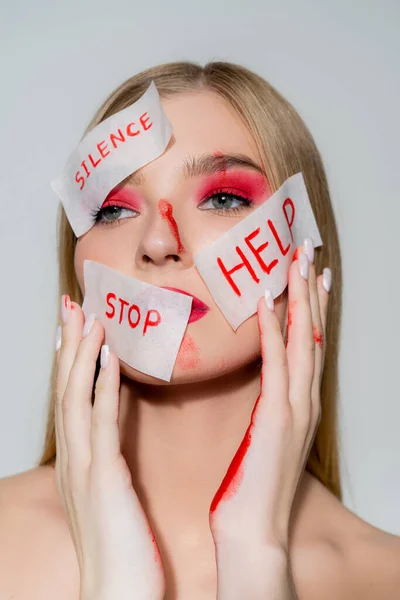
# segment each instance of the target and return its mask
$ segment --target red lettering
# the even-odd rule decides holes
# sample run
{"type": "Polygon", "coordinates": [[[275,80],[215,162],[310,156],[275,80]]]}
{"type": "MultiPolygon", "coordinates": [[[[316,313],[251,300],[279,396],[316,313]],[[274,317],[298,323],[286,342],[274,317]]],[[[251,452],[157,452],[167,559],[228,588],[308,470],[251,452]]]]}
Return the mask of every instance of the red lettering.
{"type": "Polygon", "coordinates": [[[128,306],[130,304],[125,300],[124,300],[121,298],[118,299],[121,305],[120,316],[119,320],[119,324],[121,323],[123,318],[123,314],[124,306],[128,306]]]}
{"type": "Polygon", "coordinates": [[[239,246],[236,246],[236,250],[243,262],[238,264],[229,271],[227,270],[222,261],[218,256],[217,262],[223,274],[232,288],[239,298],[242,294],[230,275],[244,266],[247,268],[254,281],[257,283],[260,281],[250,263],[242,251],[239,246]]]}
{"type": "Polygon", "coordinates": [[[90,172],[88,170],[86,166],[85,161],[82,161],[81,165],[85,170],[87,177],[91,176],[90,175],[90,172]]]}
{"type": "Polygon", "coordinates": [[[96,168],[99,163],[101,162],[101,158],[96,162],[94,162],[93,158],[90,153],[88,156],[88,157],[93,167],[96,168]]]}
{"type": "Polygon", "coordinates": [[[282,243],[273,223],[271,220],[268,220],[268,224],[273,234],[281,252],[284,257],[287,253],[291,245],[289,244],[286,249],[283,248],[282,243]]]}
{"type": "Polygon", "coordinates": [[[80,182],[83,184],[80,186],[80,190],[82,190],[85,184],[85,179],[80,175],[80,171],[78,171],[75,176],[75,179],[77,183],[81,183],[80,182]]]}
{"type": "Polygon", "coordinates": [[[291,227],[294,221],[295,213],[295,208],[293,203],[291,199],[287,198],[283,204],[282,206],[285,217],[288,224],[289,229],[291,237],[293,243],[294,240],[292,232],[291,227]],[[290,204],[292,208],[292,210],[291,221],[289,222],[288,216],[286,210],[286,206],[290,204]]]}
{"type": "Polygon", "coordinates": [[[142,336],[145,336],[148,326],[153,326],[151,327],[157,326],[160,324],[161,320],[161,316],[159,312],[155,309],[151,309],[147,312],[142,336]],[[156,315],[156,320],[152,321],[150,318],[152,312],[156,315]]]}
{"type": "Polygon", "coordinates": [[[104,140],[97,144],[97,148],[103,158],[104,158],[111,153],[110,152],[109,150],[107,153],[104,153],[105,148],[102,148],[102,144],[105,144],[106,149],[107,148],[107,144],[104,140]]]}
{"type": "Polygon", "coordinates": [[[124,142],[125,140],[124,136],[121,130],[122,129],[118,129],[118,132],[120,136],[119,138],[116,134],[110,134],[110,140],[115,149],[117,146],[115,142],[115,140],[120,140],[118,141],[124,142]]]}
{"type": "Polygon", "coordinates": [[[255,257],[260,265],[263,271],[269,274],[274,267],[279,263],[277,259],[274,260],[268,265],[264,262],[259,253],[269,245],[268,241],[256,248],[250,243],[250,240],[260,233],[260,228],[258,228],[252,232],[252,233],[245,237],[245,241],[248,246],[253,253],[255,257]]]}
{"type": "Polygon", "coordinates": [[[131,131],[131,127],[135,125],[134,121],[133,123],[128,124],[126,128],[127,135],[132,137],[140,134],[140,130],[135,131],[131,131]]]}
{"type": "Polygon", "coordinates": [[[138,324],[140,320],[140,310],[138,306],[136,305],[132,305],[129,310],[128,313],[128,321],[131,328],[135,328],[138,324]],[[131,314],[134,309],[137,313],[137,318],[136,322],[133,322],[131,319],[131,314]]]}
{"type": "Polygon", "coordinates": [[[149,129],[150,129],[153,124],[151,121],[150,125],[146,126],[147,121],[151,120],[150,119],[150,117],[144,118],[148,113],[146,112],[140,116],[140,119],[139,119],[142,126],[145,131],[149,129]]]}
{"type": "Polygon", "coordinates": [[[110,302],[111,299],[116,300],[116,295],[110,292],[110,293],[107,294],[106,298],[106,302],[108,306],[112,309],[112,312],[110,313],[107,312],[105,313],[108,318],[113,318],[115,314],[115,308],[110,302]]]}

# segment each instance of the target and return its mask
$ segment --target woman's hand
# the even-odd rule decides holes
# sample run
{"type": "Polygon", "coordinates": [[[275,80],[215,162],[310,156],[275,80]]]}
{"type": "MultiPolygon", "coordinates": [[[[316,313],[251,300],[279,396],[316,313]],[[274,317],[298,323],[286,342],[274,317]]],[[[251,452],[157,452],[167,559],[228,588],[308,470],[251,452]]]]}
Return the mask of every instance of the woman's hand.
{"type": "Polygon", "coordinates": [[[57,373],[55,414],[57,455],[55,468],[57,488],[66,514],[79,565],[80,575],[80,600],[162,600],[165,592],[164,572],[157,545],[140,502],[132,485],[131,474],[120,450],[119,427],[119,358],[104,345],[101,349],[101,366],[95,389],[94,405],[91,401],[97,359],[104,336],[104,329],[100,322],[89,318],[83,331],[84,315],[79,305],[70,301],[67,295],[62,297],[62,343],[57,352],[57,373]],[[91,322],[90,332],[85,335],[91,322]]]}
{"type": "MultiPolygon", "coordinates": [[[[309,258],[303,253],[291,264],[288,279],[288,340],[285,346],[279,322],[273,309],[273,297],[269,297],[270,309],[266,301],[268,294],[258,302],[258,312],[262,357],[261,393],[255,404],[246,434],[210,507],[210,526],[216,548],[218,579],[218,600],[241,598],[279,600],[297,598],[290,570],[288,539],[290,515],[297,487],[304,470],[320,419],[320,390],[325,352],[325,329],[329,294],[324,287],[322,276],[317,277],[313,263],[314,251],[311,240],[306,240],[305,245],[309,258]]],[[[330,271],[325,269],[325,284],[330,288],[330,271]]]]}

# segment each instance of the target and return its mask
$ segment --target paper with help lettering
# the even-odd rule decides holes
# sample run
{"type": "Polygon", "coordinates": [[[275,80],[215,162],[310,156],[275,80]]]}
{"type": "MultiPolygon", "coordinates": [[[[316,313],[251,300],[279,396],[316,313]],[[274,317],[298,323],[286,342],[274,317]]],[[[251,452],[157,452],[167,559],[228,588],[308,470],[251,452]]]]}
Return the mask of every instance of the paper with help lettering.
{"type": "Polygon", "coordinates": [[[192,297],[146,283],[125,275],[100,263],[84,260],[84,277],[85,295],[82,308],[86,318],[92,313],[96,313],[96,318],[103,324],[105,331],[105,342],[125,363],[142,372],[166,381],[170,381],[173,369],[189,318],[192,304],[192,297]]]}
{"type": "Polygon", "coordinates": [[[100,123],[85,136],[77,148],[71,155],[61,176],[53,181],[51,185],[63,204],[68,220],[76,236],[79,237],[88,231],[94,224],[93,213],[101,207],[109,192],[129,175],[162,154],[168,145],[172,132],[172,127],[163,110],[155,83],[151,82],[150,86],[140,99],[128,107],[111,116],[100,123]]]}
{"type": "Polygon", "coordinates": [[[256,312],[259,298],[264,294],[265,288],[269,288],[275,298],[283,292],[287,284],[288,272],[296,246],[303,244],[304,237],[310,237],[315,248],[323,244],[308,196],[302,173],[297,173],[286,180],[280,188],[252,213],[195,256],[194,261],[197,268],[209,289],[216,303],[234,330],[248,318],[256,312]]]}

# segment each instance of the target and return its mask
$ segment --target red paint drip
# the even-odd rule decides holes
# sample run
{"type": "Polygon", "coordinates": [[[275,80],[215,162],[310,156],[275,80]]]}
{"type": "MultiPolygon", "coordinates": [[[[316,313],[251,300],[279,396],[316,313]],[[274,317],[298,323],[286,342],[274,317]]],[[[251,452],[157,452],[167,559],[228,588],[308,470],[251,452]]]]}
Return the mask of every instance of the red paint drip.
{"type": "Polygon", "coordinates": [[[292,301],[294,302],[289,303],[288,310],[288,317],[287,330],[286,343],[286,347],[288,346],[289,338],[289,331],[291,327],[293,322],[292,311],[296,303],[296,301],[292,301]]]}
{"type": "Polygon", "coordinates": [[[182,244],[180,239],[178,227],[176,222],[173,216],[173,209],[171,204],[167,201],[163,199],[160,199],[159,204],[159,210],[161,217],[168,220],[171,231],[178,245],[178,252],[180,253],[184,251],[184,248],[182,244]]]}
{"type": "Polygon", "coordinates": [[[323,333],[319,332],[319,331],[315,325],[314,324],[313,329],[314,339],[317,345],[321,348],[323,348],[324,340],[324,338],[323,333]]]}
{"type": "Polygon", "coordinates": [[[221,500],[234,496],[238,490],[243,479],[243,473],[242,464],[251,442],[251,433],[254,426],[254,419],[255,411],[260,399],[261,395],[259,395],[254,406],[251,417],[251,422],[239,447],[231,463],[223,480],[212,501],[210,508],[210,514],[214,513],[218,506],[221,500]]]}

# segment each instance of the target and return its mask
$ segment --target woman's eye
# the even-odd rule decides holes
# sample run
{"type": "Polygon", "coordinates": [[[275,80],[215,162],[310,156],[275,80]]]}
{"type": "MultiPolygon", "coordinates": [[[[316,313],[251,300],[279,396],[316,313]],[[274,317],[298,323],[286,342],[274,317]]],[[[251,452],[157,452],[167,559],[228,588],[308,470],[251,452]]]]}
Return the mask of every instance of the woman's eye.
{"type": "Polygon", "coordinates": [[[199,210],[204,210],[213,209],[219,211],[226,211],[224,212],[232,211],[236,212],[240,210],[253,204],[249,199],[233,194],[225,192],[220,192],[214,194],[204,201],[198,205],[199,210]]]}
{"type": "Polygon", "coordinates": [[[114,205],[111,205],[106,207],[98,209],[94,215],[95,223],[103,223],[107,224],[119,221],[129,216],[136,217],[139,213],[133,209],[129,209],[114,205]]]}

